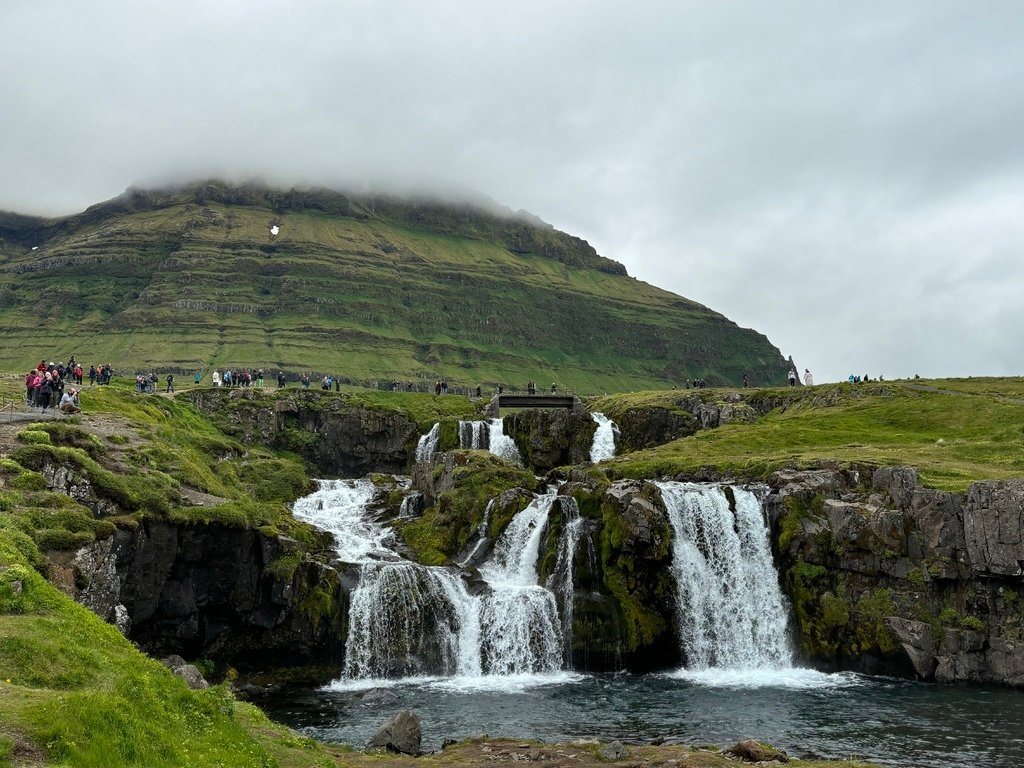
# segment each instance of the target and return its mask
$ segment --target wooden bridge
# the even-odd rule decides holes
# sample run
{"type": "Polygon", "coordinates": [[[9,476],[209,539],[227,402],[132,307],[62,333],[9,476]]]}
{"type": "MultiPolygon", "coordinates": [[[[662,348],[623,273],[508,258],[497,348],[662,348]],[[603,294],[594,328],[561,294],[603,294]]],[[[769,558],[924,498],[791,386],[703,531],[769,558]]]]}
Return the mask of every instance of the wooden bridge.
{"type": "Polygon", "coordinates": [[[572,410],[584,410],[584,405],[574,393],[552,394],[510,394],[502,393],[494,396],[485,409],[484,414],[489,418],[499,418],[501,408],[562,408],[572,410]]]}

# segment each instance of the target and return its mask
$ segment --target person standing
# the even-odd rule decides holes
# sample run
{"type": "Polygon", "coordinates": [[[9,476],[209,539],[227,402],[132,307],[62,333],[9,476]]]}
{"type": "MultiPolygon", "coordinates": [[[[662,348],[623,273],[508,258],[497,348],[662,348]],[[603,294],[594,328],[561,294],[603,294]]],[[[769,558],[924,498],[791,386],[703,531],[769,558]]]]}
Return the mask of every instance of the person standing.
{"type": "Polygon", "coordinates": [[[169,373],[166,377],[166,393],[174,393],[174,377],[173,373],[169,373]]]}
{"type": "Polygon", "coordinates": [[[197,370],[194,374],[193,379],[194,385],[198,386],[200,384],[202,376],[201,372],[197,370]]]}
{"type": "Polygon", "coordinates": [[[804,384],[809,387],[814,385],[813,377],[809,369],[805,369],[804,378],[804,384]]]}

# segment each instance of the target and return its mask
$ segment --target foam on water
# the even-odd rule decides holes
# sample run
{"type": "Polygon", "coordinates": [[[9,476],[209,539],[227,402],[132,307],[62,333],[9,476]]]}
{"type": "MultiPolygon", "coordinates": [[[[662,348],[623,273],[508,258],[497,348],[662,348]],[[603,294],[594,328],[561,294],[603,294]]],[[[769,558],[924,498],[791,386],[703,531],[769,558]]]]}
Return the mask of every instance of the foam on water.
{"type": "Polygon", "coordinates": [[[748,669],[738,668],[711,668],[695,670],[683,669],[668,673],[663,676],[710,688],[750,689],[769,688],[779,688],[799,690],[848,688],[867,684],[865,678],[855,673],[826,673],[807,668],[791,667],[783,667],[775,669],[755,668],[748,669]]]}

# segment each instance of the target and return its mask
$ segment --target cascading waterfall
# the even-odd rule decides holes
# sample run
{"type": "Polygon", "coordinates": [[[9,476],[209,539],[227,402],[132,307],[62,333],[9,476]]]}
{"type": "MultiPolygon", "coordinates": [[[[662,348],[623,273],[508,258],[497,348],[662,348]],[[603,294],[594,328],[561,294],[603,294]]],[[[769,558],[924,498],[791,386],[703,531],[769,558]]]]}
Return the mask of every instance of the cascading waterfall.
{"type": "MultiPolygon", "coordinates": [[[[404,560],[394,549],[394,531],[371,520],[367,512],[376,490],[369,480],[323,481],[317,492],[296,502],[293,515],[334,534],[339,560],[359,566],[359,583],[350,596],[348,638],[345,651],[344,678],[367,679],[427,674],[470,678],[545,673],[561,670],[565,653],[563,625],[554,588],[571,612],[571,562],[576,545],[566,537],[578,536],[579,528],[568,515],[558,545],[560,567],[549,588],[538,584],[537,561],[555,496],[554,491],[539,496],[513,518],[480,571],[488,589],[479,595],[470,595],[461,573],[452,569],[424,566],[404,560]]],[[[563,502],[563,508],[576,509],[573,503],[563,502]]]]}
{"type": "Polygon", "coordinates": [[[317,492],[296,502],[292,514],[333,534],[339,560],[360,566],[359,583],[350,596],[348,641],[346,645],[344,675],[351,678],[412,674],[432,670],[447,675],[480,675],[477,606],[458,576],[447,569],[427,567],[403,559],[391,548],[395,532],[370,520],[365,512],[377,489],[370,480],[323,481],[317,492]]]}
{"type": "Polygon", "coordinates": [[[514,440],[504,434],[503,419],[498,418],[487,421],[459,421],[460,449],[485,449],[498,456],[516,464],[522,464],[522,459],[514,440]]]}
{"type": "Polygon", "coordinates": [[[674,533],[672,570],[677,583],[679,635],[688,670],[719,668],[760,670],[792,667],[792,654],[787,638],[787,612],[769,548],[768,533],[759,498],[746,489],[731,487],[736,512],[731,511],[729,499],[723,487],[669,482],[658,483],[674,533]]]}
{"type": "Polygon", "coordinates": [[[504,434],[503,421],[501,418],[496,418],[489,421],[489,448],[492,453],[506,460],[516,464],[522,464],[522,459],[514,440],[510,437],[504,434]]]}
{"type": "Polygon", "coordinates": [[[464,559],[458,563],[459,567],[463,568],[473,561],[477,554],[486,544],[487,540],[486,538],[490,523],[490,518],[494,503],[494,499],[491,499],[486,506],[483,518],[475,533],[477,541],[474,547],[464,559]]]}
{"type": "Polygon", "coordinates": [[[595,463],[615,457],[616,452],[615,436],[618,432],[618,426],[601,412],[592,412],[591,416],[598,426],[594,436],[590,452],[591,463],[595,463]]]}
{"type": "Polygon", "coordinates": [[[490,593],[484,596],[480,614],[483,664],[488,672],[499,675],[552,672],[561,668],[563,653],[563,638],[555,596],[550,590],[538,584],[537,562],[540,544],[555,497],[553,492],[538,497],[514,517],[496,544],[490,560],[480,568],[480,573],[490,588],[490,593]]]}
{"type": "Polygon", "coordinates": [[[444,569],[421,566],[407,561],[365,564],[362,568],[358,588],[351,594],[349,632],[346,646],[344,672],[350,678],[401,677],[434,673],[475,677],[480,675],[478,602],[468,594],[460,577],[444,569]]]}
{"type": "Polygon", "coordinates": [[[421,436],[418,442],[415,455],[415,461],[420,462],[429,461],[437,451],[440,437],[440,423],[435,423],[429,432],[421,436]]]}

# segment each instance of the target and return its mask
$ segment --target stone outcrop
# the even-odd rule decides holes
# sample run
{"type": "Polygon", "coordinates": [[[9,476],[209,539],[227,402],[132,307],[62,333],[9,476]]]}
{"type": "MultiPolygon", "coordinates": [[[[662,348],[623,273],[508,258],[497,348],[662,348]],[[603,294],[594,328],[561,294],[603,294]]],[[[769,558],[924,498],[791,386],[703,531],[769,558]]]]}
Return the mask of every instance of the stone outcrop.
{"type": "Polygon", "coordinates": [[[422,734],[419,718],[409,710],[402,710],[384,723],[366,745],[366,750],[382,749],[403,754],[416,755],[420,753],[422,734]]]}
{"type": "Polygon", "coordinates": [[[588,462],[590,458],[590,449],[597,426],[587,411],[561,409],[531,409],[517,412],[504,418],[504,432],[514,439],[525,464],[538,472],[546,472],[556,467],[588,462]]]}
{"type": "Polygon", "coordinates": [[[630,408],[613,417],[620,430],[620,437],[623,451],[633,451],[656,446],[693,434],[701,428],[700,423],[692,414],[673,411],[667,408],[654,407],[630,408]]]}
{"type": "Polygon", "coordinates": [[[339,660],[346,626],[343,576],[331,565],[311,556],[305,547],[289,537],[217,525],[190,526],[146,520],[135,530],[124,530],[72,553],[51,553],[51,580],[152,653],[179,654],[191,658],[206,657],[243,667],[264,664],[269,651],[279,665],[339,660]]]}
{"type": "Polygon", "coordinates": [[[967,549],[971,564],[975,572],[1014,577],[1021,577],[1024,561],[1024,479],[1009,481],[976,483],[971,486],[964,514],[964,529],[967,549]]]}
{"type": "Polygon", "coordinates": [[[239,388],[200,390],[191,393],[192,402],[211,417],[227,433],[243,441],[296,452],[308,460],[323,474],[356,477],[372,472],[400,473],[407,469],[419,435],[418,425],[398,411],[346,405],[346,396],[312,390],[291,390],[278,399],[266,398],[259,390],[239,388]]]}
{"type": "Polygon", "coordinates": [[[977,482],[965,495],[920,487],[918,472],[910,467],[887,467],[871,471],[823,470],[777,473],[771,480],[772,491],[767,500],[784,587],[792,599],[804,652],[812,658],[842,667],[909,675],[935,681],[982,681],[1024,685],[1024,614],[1021,604],[1024,515],[1024,480],[977,482]]]}

